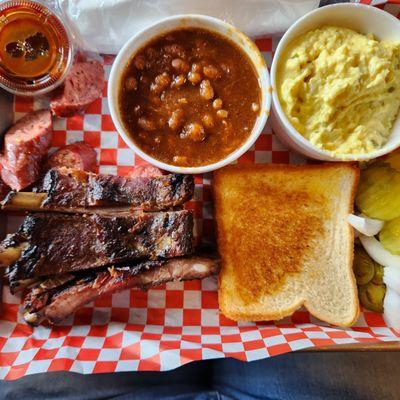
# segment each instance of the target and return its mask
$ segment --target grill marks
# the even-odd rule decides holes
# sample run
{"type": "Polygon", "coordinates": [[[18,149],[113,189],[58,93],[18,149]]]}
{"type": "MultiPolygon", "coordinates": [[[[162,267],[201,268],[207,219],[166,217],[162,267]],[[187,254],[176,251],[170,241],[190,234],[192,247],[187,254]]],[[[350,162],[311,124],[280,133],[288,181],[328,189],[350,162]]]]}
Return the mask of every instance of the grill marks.
{"type": "Polygon", "coordinates": [[[94,268],[114,263],[142,259],[170,258],[192,254],[193,226],[192,212],[186,210],[157,213],[135,214],[121,217],[117,216],[82,215],[44,214],[35,214],[27,216],[17,233],[7,238],[0,246],[0,251],[26,243],[26,248],[22,252],[18,260],[11,264],[8,269],[11,290],[15,292],[20,280],[46,275],[59,274],[73,271],[94,268]]]}
{"type": "Polygon", "coordinates": [[[99,213],[135,210],[152,211],[159,211],[181,206],[193,196],[194,188],[193,176],[174,174],[151,177],[142,176],[134,177],[125,177],[110,175],[89,173],[82,171],[74,171],[66,168],[50,169],[46,174],[40,187],[37,191],[46,194],[46,198],[33,208],[28,204],[24,207],[24,201],[16,202],[20,194],[12,192],[3,202],[3,208],[10,208],[13,204],[17,204],[17,208],[33,211],[42,210],[49,210],[63,212],[80,212],[99,213]]]}
{"type": "Polygon", "coordinates": [[[194,191],[194,180],[192,176],[175,174],[166,175],[141,173],[127,178],[116,176],[89,173],[66,168],[50,169],[35,192],[10,193],[2,203],[5,209],[38,211],[27,216],[16,233],[8,236],[0,245],[0,266],[7,267],[11,293],[28,288],[24,303],[24,319],[33,326],[45,321],[51,324],[59,322],[87,303],[103,295],[134,287],[146,288],[166,282],[202,278],[215,274],[219,268],[219,261],[212,257],[191,256],[193,252],[193,212],[180,209],[192,196],[194,191]]]}
{"type": "Polygon", "coordinates": [[[70,171],[67,169],[58,169],[50,169],[46,174],[42,183],[42,187],[38,190],[47,194],[47,196],[41,206],[51,208],[54,206],[69,207],[73,208],[78,207],[86,207],[87,203],[86,199],[87,195],[86,187],[88,178],[88,174],[82,171],[70,171]]]}
{"type": "Polygon", "coordinates": [[[193,176],[173,174],[154,177],[136,177],[132,178],[110,175],[86,173],[82,172],[73,172],[64,169],[49,171],[45,177],[42,189],[48,194],[43,206],[54,206],[59,205],[75,207],[88,207],[108,205],[128,205],[148,211],[158,211],[181,205],[192,197],[194,189],[193,176]]]}

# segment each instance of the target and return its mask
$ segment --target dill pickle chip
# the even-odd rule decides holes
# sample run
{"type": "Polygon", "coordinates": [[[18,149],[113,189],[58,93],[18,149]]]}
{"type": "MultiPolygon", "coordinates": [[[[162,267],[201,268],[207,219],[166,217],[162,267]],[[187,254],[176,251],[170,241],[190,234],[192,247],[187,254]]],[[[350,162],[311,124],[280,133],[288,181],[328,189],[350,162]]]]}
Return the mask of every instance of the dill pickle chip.
{"type": "Polygon", "coordinates": [[[383,279],[384,271],[384,267],[376,263],[375,264],[375,271],[374,276],[371,282],[377,285],[383,285],[383,279]]]}
{"type": "Polygon", "coordinates": [[[356,245],[355,249],[354,260],[353,264],[355,277],[358,285],[364,285],[371,281],[374,277],[375,273],[375,263],[369,256],[362,247],[356,245]]]}
{"type": "Polygon", "coordinates": [[[383,302],[386,291],[386,288],[382,285],[376,285],[371,282],[365,285],[359,286],[358,290],[359,294],[359,298],[362,305],[369,310],[382,313],[383,311],[383,302]]]}
{"type": "Polygon", "coordinates": [[[379,165],[368,168],[361,173],[360,183],[356,199],[356,204],[362,213],[369,217],[387,221],[391,220],[400,216],[400,172],[386,165],[379,165]]]}
{"type": "Polygon", "coordinates": [[[384,248],[393,254],[400,255],[400,219],[399,217],[387,222],[386,222],[379,234],[379,239],[384,248]]]}

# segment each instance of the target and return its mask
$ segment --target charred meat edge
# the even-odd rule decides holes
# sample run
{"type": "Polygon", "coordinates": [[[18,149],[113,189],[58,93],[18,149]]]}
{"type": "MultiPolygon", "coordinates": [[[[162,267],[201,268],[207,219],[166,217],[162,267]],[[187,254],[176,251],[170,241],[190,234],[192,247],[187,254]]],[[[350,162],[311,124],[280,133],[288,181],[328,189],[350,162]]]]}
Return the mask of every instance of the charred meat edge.
{"type": "Polygon", "coordinates": [[[62,212],[93,212],[92,208],[100,209],[101,207],[115,208],[121,207],[127,210],[159,211],[181,206],[192,198],[194,190],[194,178],[190,175],[171,174],[154,177],[124,177],[111,175],[90,173],[82,171],[74,171],[67,168],[50,169],[46,174],[40,187],[36,188],[36,193],[20,192],[12,192],[1,202],[3,209],[11,209],[35,211],[47,209],[62,212]]]}
{"type": "Polygon", "coordinates": [[[94,271],[73,277],[69,275],[64,278],[59,277],[55,284],[51,282],[53,278],[35,286],[27,295],[24,300],[23,312],[24,318],[29,324],[37,325],[44,321],[50,324],[59,323],[77,310],[100,296],[135,287],[147,289],[167,282],[200,279],[217,274],[220,267],[219,259],[215,257],[193,256],[160,261],[148,261],[143,263],[122,265],[113,267],[100,271],[94,271]]]}
{"type": "Polygon", "coordinates": [[[0,262],[4,266],[8,266],[7,273],[9,278],[11,291],[15,293],[20,281],[40,276],[58,274],[104,266],[114,263],[128,262],[138,259],[147,259],[170,258],[193,254],[193,216],[191,211],[187,210],[154,213],[144,213],[135,215],[107,217],[96,215],[35,214],[27,216],[17,233],[8,236],[0,245],[0,262]]]}

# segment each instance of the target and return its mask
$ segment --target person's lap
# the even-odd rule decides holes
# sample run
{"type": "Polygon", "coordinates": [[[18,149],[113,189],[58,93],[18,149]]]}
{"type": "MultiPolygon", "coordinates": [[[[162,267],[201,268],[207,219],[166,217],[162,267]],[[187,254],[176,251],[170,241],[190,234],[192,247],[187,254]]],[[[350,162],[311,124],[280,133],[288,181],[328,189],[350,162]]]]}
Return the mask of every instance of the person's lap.
{"type": "Polygon", "coordinates": [[[221,394],[225,394],[229,398],[252,399],[256,398],[293,400],[308,399],[345,399],[364,400],[399,399],[400,382],[395,371],[399,371],[400,363],[400,356],[396,353],[377,353],[295,353],[285,356],[259,362],[246,364],[240,363],[233,363],[229,365],[222,363],[218,364],[219,370],[214,373],[214,386],[221,394]],[[242,386],[242,394],[238,394],[242,386]]]}
{"type": "Polygon", "coordinates": [[[66,373],[50,373],[27,376],[16,381],[0,383],[0,399],[18,399],[25,398],[31,400],[42,399],[115,399],[122,400],[134,398],[147,399],[201,400],[206,399],[289,399],[360,399],[364,400],[395,399],[399,398],[400,380],[397,375],[400,367],[400,358],[397,353],[294,353],[269,359],[246,363],[230,359],[226,359],[192,363],[172,371],[85,375],[66,373]]]}

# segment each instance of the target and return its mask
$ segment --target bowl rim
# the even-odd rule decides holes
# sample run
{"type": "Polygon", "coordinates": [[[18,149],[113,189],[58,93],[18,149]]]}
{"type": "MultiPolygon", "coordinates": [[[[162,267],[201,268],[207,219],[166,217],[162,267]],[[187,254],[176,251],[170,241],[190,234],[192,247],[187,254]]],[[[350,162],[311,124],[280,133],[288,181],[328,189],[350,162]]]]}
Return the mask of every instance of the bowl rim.
{"type": "MultiPolygon", "coordinates": [[[[130,38],[124,45],[118,53],[113,63],[110,73],[108,83],[108,103],[111,117],[118,133],[129,147],[143,159],[159,168],[175,173],[197,174],[210,172],[223,167],[231,163],[236,160],[248,150],[255,142],[262,132],[269,116],[272,104],[271,83],[269,72],[265,61],[260,51],[252,40],[241,31],[232,25],[224,21],[217,18],[199,14],[180,14],[165,18],[147,27],[130,38]],[[119,117],[118,106],[119,108],[118,99],[113,95],[118,89],[123,68],[127,64],[121,65],[129,52],[129,60],[143,44],[137,47],[136,42],[149,34],[149,38],[144,42],[151,41],[155,36],[150,32],[158,26],[162,26],[162,31],[167,32],[177,28],[168,26],[181,20],[185,21],[185,27],[191,26],[187,21],[197,21],[204,22],[209,26],[202,27],[204,29],[217,32],[222,36],[235,43],[247,55],[254,67],[256,62],[248,55],[250,50],[260,64],[263,74],[260,74],[258,69],[255,68],[257,76],[260,86],[262,100],[265,99],[252,130],[246,141],[235,150],[224,158],[214,163],[195,167],[188,167],[172,165],[159,160],[144,152],[130,137],[119,117]],[[240,39],[240,41],[234,39],[223,32],[221,32],[223,29],[230,32],[234,32],[240,39]],[[222,30],[214,29],[209,25],[220,26],[222,30]],[[249,50],[248,51],[242,43],[248,44],[249,50]]],[[[161,35],[161,32],[156,35],[161,35]]]]}
{"type": "Polygon", "coordinates": [[[314,158],[336,161],[365,161],[380,157],[391,152],[400,146],[400,136],[397,142],[391,144],[380,148],[371,152],[355,154],[333,154],[329,151],[319,148],[314,145],[296,130],[287,117],[281,106],[277,90],[276,79],[277,70],[281,54],[293,38],[290,37],[293,31],[308,20],[311,17],[322,12],[326,12],[327,9],[337,9],[342,8],[355,10],[361,7],[369,12],[374,13],[386,18],[390,19],[398,25],[400,31],[400,20],[389,13],[376,7],[360,3],[337,3],[315,9],[306,14],[293,23],[281,38],[275,51],[271,66],[270,75],[272,90],[273,109],[288,136],[295,141],[297,145],[310,151],[317,154],[314,158]]]}

